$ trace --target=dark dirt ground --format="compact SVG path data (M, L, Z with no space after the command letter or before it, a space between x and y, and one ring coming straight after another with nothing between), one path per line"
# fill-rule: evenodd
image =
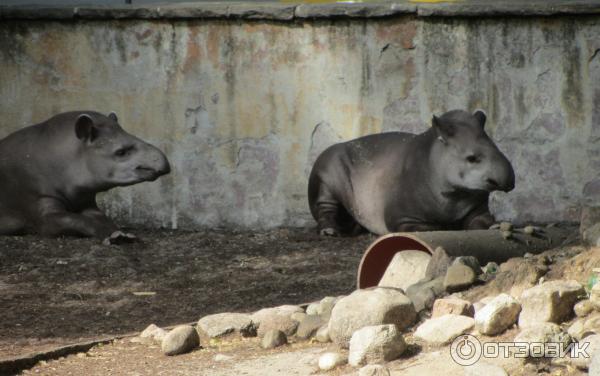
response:
M160 230L134 230L142 242L118 246L106 246L94 239L44 239L36 236L0 237L0 360L84 340L139 331L151 323L162 326L195 321L207 314L229 311L249 312L265 307L291 303L298 304L333 295L346 294L354 289L357 268L363 252L375 238L372 234L351 238L320 238L314 229L279 229L262 232L243 232L219 231L191 232ZM154 296L138 296L134 292L155 292Z

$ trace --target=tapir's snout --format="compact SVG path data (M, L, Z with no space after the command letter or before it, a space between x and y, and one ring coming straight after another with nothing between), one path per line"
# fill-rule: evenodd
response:
M157 148L147 143L144 155L146 156L141 161L141 162L136 168L137 174L144 180L155 181L158 177L170 173L171 169L170 164L166 156Z
M485 180L488 186L490 191L498 190L501 191L508 192L514 189L515 185L515 174L512 166L509 160L502 154L498 159L492 166L492 174Z

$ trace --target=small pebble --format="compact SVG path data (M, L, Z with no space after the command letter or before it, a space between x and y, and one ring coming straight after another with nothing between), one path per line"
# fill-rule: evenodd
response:
M287 343L287 336L280 330L273 329L266 332L263 337L261 343L261 347L264 349L269 349L281 346Z
M503 238L508 240L508 239L512 238L512 234L511 231L502 231L502 236Z
M336 367L347 363L347 357L339 353L329 352L322 355L319 359L318 364L320 369L324 371L330 370Z
M171 330L163 339L161 347L164 354L169 356L176 355L188 352L198 347L200 343L199 335L195 328L189 325L180 325Z
M535 228L532 226L526 226L523 230L524 233L528 235L533 235L535 232Z
M316 334L315 337L317 341L323 343L330 342L331 340L329 335L329 331L328 324L326 324L322 326L322 327L318 329Z
M511 231L513 227L511 223L509 222L501 222L499 228L502 231Z

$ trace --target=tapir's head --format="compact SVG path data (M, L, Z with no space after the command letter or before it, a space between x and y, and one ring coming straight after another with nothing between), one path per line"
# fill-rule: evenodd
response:
M145 181L152 181L165 174L170 173L170 166L166 157L159 149L124 131L119 124L115 113L105 116L96 113L92 114L80 114L75 122L74 132L80 144L80 158L84 164L83 170L91 187L101 190L117 186L126 186Z
M455 110L446 113L439 117L433 116L432 125L437 137L439 155L438 168L444 176L443 179L453 188L465 190L485 191L489 192L499 190L507 192L513 190L515 183L515 175L510 162L489 137L484 130L486 115L481 111L477 111L473 114L460 110Z

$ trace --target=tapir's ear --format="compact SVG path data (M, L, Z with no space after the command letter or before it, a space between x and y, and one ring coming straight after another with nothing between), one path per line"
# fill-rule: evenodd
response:
M84 141L93 142L97 136L97 130L94 125L92 118L86 114L81 114L77 119L75 123L75 131L77 138Z
M477 120L482 129L484 127L486 120L486 116L484 112L480 110L477 110L473 115Z
M448 138L451 138L454 134L455 130L453 125L446 123L442 122L439 118L434 115L432 119L432 126L438 135L438 139L444 143L446 143Z
M111 112L108 116L109 118L115 122L118 122L118 120L117 116L115 112Z

